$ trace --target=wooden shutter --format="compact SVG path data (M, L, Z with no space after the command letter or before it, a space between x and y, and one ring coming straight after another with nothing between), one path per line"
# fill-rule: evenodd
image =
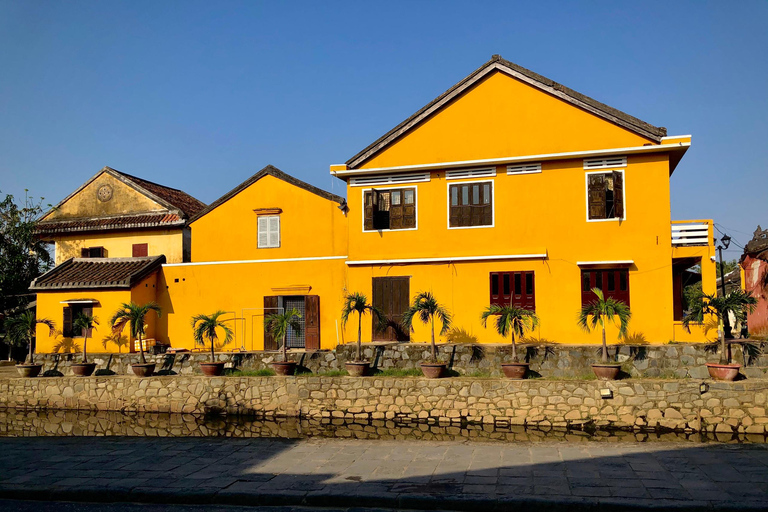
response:
M63 320L62 324L63 330L63 337L72 337L72 309L68 306L63 308Z
M493 222L493 195L492 191L493 183L481 183L482 217L482 225L490 226Z
M416 195L415 188L403 189L403 220L402 222L403 228L416 228Z
M377 329L377 322L373 320L372 329L372 340L377 341L410 341L410 333L402 325L402 315L409 307L409 277L375 277L372 282L373 294L373 305L381 309L387 320L387 327L383 330Z
M265 248L269 246L268 220L266 216L259 216L258 219L257 233L258 237L258 248Z
M268 235L269 239L268 242L268 246L273 248L280 247L280 217L276 215L274 216L268 216Z
M389 229L402 229L403 225L403 195L402 190L392 190L390 193L390 210Z
M81 248L81 257L84 258L89 258L90 256L90 249L88 248Z
M305 349L310 350L320 350L320 297L316 295L309 295L305 297Z
M618 171L613 171L612 174L613 181L614 211L615 217L621 219L624 217L624 207L623 202L624 198L623 187L623 174Z
M374 206L373 202L374 200L374 196L373 191L366 191L364 195L364 230L373 230Z
M455 227L459 226L460 218L460 190L458 185L451 185L449 188L449 195L448 199L449 203L449 224L451 227ZM454 200L454 195L456 198L456 205L453 204Z
M132 257L148 257L148 243L142 244L132 244Z
M470 198L471 200L471 185L467 184L459 186L459 199L460 209L459 226L465 227L471 225L471 214L472 208Z
M588 177L588 191L589 213L589 219L604 219L606 216L606 201L605 182L603 174L590 174Z
M93 308L91 307L83 307L81 314L85 316L93 316ZM93 328L87 330L87 334L89 338L92 337L93 333ZM84 329L83 332L79 333L80 336L85 336L86 333Z
M271 314L278 313L278 296L264 296L264 315L265 319ZM276 341L267 330L265 325L264 334L264 350L277 350L278 346Z

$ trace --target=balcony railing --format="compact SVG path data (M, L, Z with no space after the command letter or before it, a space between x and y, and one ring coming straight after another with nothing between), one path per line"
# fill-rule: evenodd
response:
M706 220L698 220L694 221L672 221L671 228L671 237L673 246L706 246L712 243L711 225L712 221Z

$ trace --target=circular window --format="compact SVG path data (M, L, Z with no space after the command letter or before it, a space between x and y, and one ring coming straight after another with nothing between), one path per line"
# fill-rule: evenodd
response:
M113 190L111 186L105 184L100 187L97 192L97 196L98 200L102 202L106 202L111 199L113 194Z

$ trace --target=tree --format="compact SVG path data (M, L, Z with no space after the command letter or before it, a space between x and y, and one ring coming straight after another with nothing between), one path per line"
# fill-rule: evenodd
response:
M87 342L89 334L94 325L99 325L97 318L91 315L80 313L73 321L72 325L75 332L82 332L84 337L83 342L83 352L82 363L87 363Z
M123 303L113 316L110 322L113 333L121 333L126 324L130 324L130 330L131 336L138 339L139 343L141 364L147 364L144 352L142 338L145 333L145 326L144 321L146 316L150 311L154 311L159 319L161 316L161 309L159 305L153 301L143 305L138 305L132 301L129 303Z
M0 204L0 315L9 313L29 303L33 296L28 290L30 282L46 271L54 263L46 244L35 236L36 219L43 213L42 200L36 202L27 196L22 204L16 204L13 195L6 195Z
M28 364L34 364L34 360L33 339L35 335L36 328L38 324L47 326L49 330L49 335L53 335L55 331L55 326L54 322L46 318L37 319L35 313L31 311L25 311L25 312L5 320L8 340L15 345L20 346L26 343L29 347Z
M220 310L210 315L198 314L191 319L191 323L193 330L193 337L196 343L203 346L206 344L206 339L210 342L211 354L211 363L215 362L215 343L218 339L217 329L220 329L225 335L224 343L225 345L231 341L233 337L233 330L221 320L219 318L227 313Z
M490 317L495 316L495 329L503 338L510 334L512 345L512 354L514 363L518 361L515 338L523 338L527 330L532 331L538 326L539 320L536 314L532 311L512 305L506 305L502 306L494 304L490 306L481 314L482 327L486 327L487 321Z
M422 292L413 297L413 302L407 311L403 314L403 318L402 322L405 327L412 330L414 318L418 317L423 324L431 326L431 353L433 362L437 362L437 351L435 341L435 332L434 325L436 317L441 322L442 326L440 334L444 334L450 329L452 317L449 311L443 306L439 304L431 292Z
M596 299L583 306L578 316L578 325L587 332L594 330L599 324L602 330L602 352L601 363L608 363L608 357L605 326L606 320L614 323L617 318L619 322L619 338L626 335L629 322L631 318L631 312L628 306L622 301L611 298L605 298L603 292L598 288L593 288L592 291L597 296Z
M283 359L283 362L287 362L287 348L285 339L289 329L293 329L299 336L301 332L301 325L299 321L302 317L297 309L293 308L282 313L275 313L268 315L265 319L265 328L273 338L281 343Z
M720 343L720 364L729 364L729 358L724 331L724 319L729 313L733 314L737 322L746 322L747 313L753 312L757 304L757 299L747 292L737 289L724 296L718 296L714 294L703 294L697 297L695 302L690 305L691 310L683 319L683 323L686 328L692 323L703 323L706 316L713 315L717 318L718 330L718 336Z
M359 293L351 293L346 295L341 317L342 321L342 326L345 326L351 314L358 313L358 324L357 347L356 362L362 362L361 328L362 316L368 313L375 317L380 327L386 323L386 318L383 312L375 306L367 303L367 299L366 295Z

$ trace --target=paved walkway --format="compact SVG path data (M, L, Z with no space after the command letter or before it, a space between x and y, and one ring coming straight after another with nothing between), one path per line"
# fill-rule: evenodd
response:
M353 507L358 506L415 509L472 510L510 510L524 505L526 510L633 510L647 507L688 510L735 509L768 509L768 446L679 443L471 443L366 441L327 439L289 440L263 439L118 438L0 438L0 499L103 502L198 503L275 506Z

